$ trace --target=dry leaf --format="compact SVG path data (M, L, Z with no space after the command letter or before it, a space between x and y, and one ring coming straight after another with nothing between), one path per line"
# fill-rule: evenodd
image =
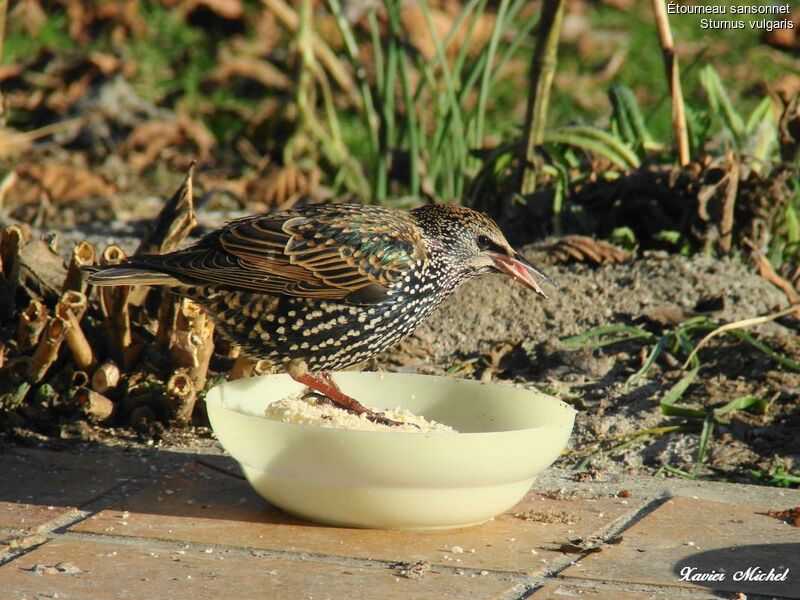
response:
M93 0L55 0L65 8L69 22L69 33L71 38L77 42L83 44L89 43L93 39L92 28L98 21L112 21L112 40L116 43L121 43L130 36L139 37L146 32L146 24L140 15L139 0L121 0L114 2L97 2Z
M184 0L180 5L180 10L184 15L188 15L200 8L205 8L220 17L230 20L236 20L241 19L244 15L244 3L240 0Z
M765 31L763 36L766 43L781 49L788 50L795 50L800 49L800 33L797 32L800 30L800 10L795 9L788 18L794 24L793 28L777 28L770 31ZM786 19L786 14L781 16Z
M167 148L190 146L191 150L182 151L184 165L174 164L185 169L194 160L200 163L208 161L216 144L215 138L202 122L191 118L180 112L174 120L152 120L136 125L120 148L122 154L128 157L130 164L136 172L140 172L152 165ZM182 162L177 159L174 163Z
M33 37L37 36L47 21L47 16L45 11L38 0L20 0L8 14L9 21L21 24L23 30L28 34Z
M266 60L248 56L234 56L229 52L222 50L219 56L218 64L208 79L217 85L227 85L233 78L244 78L253 80L268 88L287 90L291 85L291 79L283 72Z
M307 172L294 165L289 165L281 167L269 167L266 175L252 180L247 187L248 199L268 206L282 205L295 200L302 196L314 196L321 177L320 171L315 167Z
M560 262L588 262L596 265L620 263L628 261L631 257L631 253L610 243L586 236L576 235L569 235L561 238L546 248L549 254Z
M425 14L420 6L415 3L407 3L402 6L400 16L403 29L408 35L411 42L424 57L429 60L436 56L436 47ZM480 15L474 26L468 52L470 56L475 56L483 49L490 39L495 24L495 16L487 12ZM451 7L450 12L431 7L429 8L431 24L439 40L444 40L451 28L456 14L450 14L452 10L460 10L460 7ZM464 20L446 48L444 53L451 59L457 56L464 45L474 17L469 17Z
M116 187L98 175L88 170L70 165L49 162L47 163L28 163L17 166L14 171L18 179L8 192L8 199L11 206L39 202L43 193L52 202L56 204L71 202L85 198L113 196L117 191Z

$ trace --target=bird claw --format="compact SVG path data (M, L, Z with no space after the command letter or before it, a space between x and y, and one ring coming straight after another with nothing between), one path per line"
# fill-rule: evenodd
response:
M359 412L351 408L342 406L325 394L311 390L309 390L302 396L302 400L307 401L312 401L319 405L328 405L351 413L356 415L365 414L367 420L377 424L381 424L394 427L408 424L387 418L383 413L376 412L366 408L363 412ZM416 424L411 423L409 424L418 427Z

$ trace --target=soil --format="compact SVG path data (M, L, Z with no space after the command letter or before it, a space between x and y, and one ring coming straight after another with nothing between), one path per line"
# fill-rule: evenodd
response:
M787 303L781 293L739 260L651 253L633 262L592 268L584 265L547 265L546 271L560 286L545 301L503 277L487 277L467 283L405 342L381 359L394 369L442 374L464 365L456 375L491 379L545 390L574 405L578 412L569 453L561 459L563 466L577 467L588 454L613 446L646 429L676 424L698 425L698 421L662 416L658 401L684 373L673 357L657 363L643 380L626 388L627 379L642 366L645 353L653 344L621 343L594 350L568 351L559 340L603 325L636 323L657 334L693 315L706 314L724 323L766 314ZM781 464L790 471L800 459L800 374L785 370L748 345L721 335L699 352L703 367L680 404L704 410L720 406L735 398L753 395L772 400L765 416L737 412L728 425L717 425L702 474L752 482L748 469L767 471ZM641 437L641 443L596 454L586 466L595 471L611 473L651 473L663 465L691 471L695 463L699 439L697 432ZM791 357L800 357L795 321L767 324L750 330L771 347ZM547 256L530 246L524 254L535 263L546 264Z
M535 387L571 403L579 412L568 452L560 460L560 466L578 471L578 477L595 477L601 474L653 473L663 465L691 472L698 454L700 419L662 416L658 401L685 372L680 368L686 354L665 352L648 373L633 386L625 383L641 367L653 343L623 342L592 350L569 350L561 340L597 327L615 324L635 325L658 335L694 315L705 314L718 321L727 322L766 314L787 303L782 293L756 274L755 269L733 258L723 260L697 255L690 258L653 251L626 263L592 267L582 264L556 264L541 244L524 248L524 254L557 281L558 289L549 289L545 300L501 276L487 276L467 283L406 341L366 366L372 368L476 378ZM679 404L702 410L713 409L741 396L758 396L771 402L765 415L736 411L729 421L716 425L699 475L738 481L753 481L750 470L796 469L800 458L800 373L786 370L753 347L729 336L718 336L699 353L703 368ZM95 427L83 422L62 430L61 436L109 444L156 446L183 451L214 445L206 426L184 429L168 428L146 436L128 429ZM87 237L101 246L113 240L132 250L143 228L141 219L93 225L61 233L61 253L69 253L73 243ZM800 361L797 321L789 318L749 330L772 349ZM12 435L17 442L50 443L55 440L17 427ZM626 446L615 447L644 431L671 425L685 425L689 431L638 436ZM201 223L212 228L223 221L225 214L200 214Z

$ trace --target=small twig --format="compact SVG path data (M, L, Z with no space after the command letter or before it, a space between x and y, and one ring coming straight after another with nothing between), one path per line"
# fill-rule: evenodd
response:
M768 258L762 254L757 252L755 245L750 240L745 239L743 243L752 250L756 256L760 276L779 288L787 297L790 303L795 304L800 304L800 294L794 286L788 280L776 273ZM798 308L798 317L800 317L800 308Z
M709 333L696 345L681 368L686 370L700 349L712 338L729 331L742 329L769 322L797 311L800 307L797 305L791 305L783 310L763 316L737 321L720 326Z
M678 62L674 52L674 44L667 14L665 0L652 0L652 3L665 65L666 74L668 79L671 96L672 112L672 125L678 148L679 165L684 166L689 165L690 159L688 132L686 122L685 109L680 80Z
M19 144L27 144L43 137L49 136L64 131L68 131L76 128L83 124L85 117L77 117L72 119L61 121L43 126L33 130L21 132L15 132L0 139L0 151L7 147ZM5 0L0 0L0 4L4 4Z
M722 201L722 212L719 225L720 235L719 245L721 252L726 254L730 252L733 239L733 232L735 204L739 187L739 173L740 167L738 157L732 152L728 152L727 156L728 170L726 175L727 179L727 183Z

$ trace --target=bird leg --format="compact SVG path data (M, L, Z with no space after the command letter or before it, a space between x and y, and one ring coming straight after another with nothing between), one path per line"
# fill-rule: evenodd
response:
M353 398L343 393L331 376L330 372L322 372L312 375L307 372L300 374L290 369L289 373L293 379L328 398L338 407L358 415L365 414L367 419L375 423L393 426L398 426L404 424L390 419L382 414L369 409Z

